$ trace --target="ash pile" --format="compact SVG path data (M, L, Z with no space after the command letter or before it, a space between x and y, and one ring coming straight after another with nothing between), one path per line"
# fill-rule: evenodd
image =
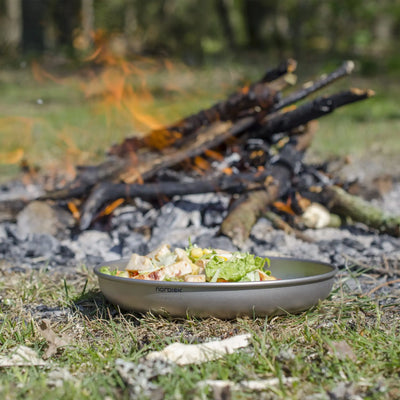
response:
M340 227L308 228L303 230L300 237L294 233L275 228L270 218L260 217L253 227L248 239L240 246L235 245L230 238L220 233L220 225L228 213L231 196L221 193L209 193L173 197L169 202L157 207L152 203L139 199L133 204L122 205L111 214L98 220L92 228L84 231L77 230L72 217L63 208L40 202L32 202L18 214L15 221L8 221L0 223L0 256L3 266L16 271L44 268L62 268L67 269L85 265L89 267L101 262L127 257L133 252L145 254L155 248L161 243L168 243L173 246L186 247L189 239L202 247L215 247L231 250L241 249L260 255L280 255L325 261L341 267L365 264L375 269L392 268L397 269L400 264L400 239L371 229L361 223L346 225ZM395 183L394 188L375 203L389 213L395 210L400 193L400 183ZM2 196L16 190L15 184L2 187Z

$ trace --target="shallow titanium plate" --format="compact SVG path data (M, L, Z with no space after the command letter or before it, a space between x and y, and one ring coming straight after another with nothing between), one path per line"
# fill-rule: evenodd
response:
M172 316L186 316L205 317L212 316L224 319L234 318L238 316L262 316L301 312L313 306L328 296L332 288L336 271L335 267L325 263L300 259L273 257L269 257L271 263L270 268L272 275L279 279L275 281L229 283L197 283L137 280L104 274L99 271L101 266L105 265L123 270L129 259L107 262L95 267L94 272L98 276L100 288L107 300L114 304L119 305L122 309L143 312L150 311L157 314L168 314Z

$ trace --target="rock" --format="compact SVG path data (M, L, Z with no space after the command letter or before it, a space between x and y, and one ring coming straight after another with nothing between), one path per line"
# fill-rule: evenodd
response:
M77 240L70 243L68 247L76 254L76 258L78 261L85 262L91 265L98 263L98 262L114 260L120 258L120 254L111 250L115 246L108 233L94 230L89 230L80 234ZM66 246L66 241L62 243Z
M24 257L32 259L37 258L49 259L58 252L60 246L60 242L56 238L50 234L42 233L34 233L29 235L26 241L20 246L24 253Z
M26 237L31 234L46 234L55 236L59 238L67 236L67 230L73 226L74 222L72 215L59 207L50 205L46 202L37 201L33 201L26 206L17 216L17 225L19 233L21 237Z
M173 203L167 203L161 208L161 212L159 218L157 219L156 226L169 231L173 229L177 229L186 228L189 224L190 220L190 216L182 209L175 207Z

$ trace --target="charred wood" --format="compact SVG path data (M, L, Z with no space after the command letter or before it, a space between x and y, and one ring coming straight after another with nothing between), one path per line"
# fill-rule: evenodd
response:
M259 82L261 83L265 83L274 81L278 79L288 73L292 73L296 70L297 66L297 62L293 59L289 58L281 63L277 67L267 70L264 75L260 80Z
M29 202L28 200L20 199L14 199L12 200L4 200L0 202L0 221L14 221L17 215Z
M351 74L354 68L354 61L346 61L338 69L327 75L320 78L314 82L305 83L302 88L283 99L273 106L271 112L273 112L281 109L297 102L305 98L311 94L325 87L339 79L347 75Z
M310 102L305 103L294 110L279 114L269 119L266 116L266 122L255 134L262 137L267 137L274 133L287 132L310 121L332 113L335 109L358 101L366 99L374 95L374 92L370 90L362 90L354 88L350 90L338 93L331 96L324 97L320 97Z
M56 189L52 191L48 191L45 195L40 196L39 200L53 199L53 200L70 198L83 196L95 185L99 182L105 180L111 180L117 177L126 169L127 161L115 157L111 157L101 164L96 166L90 166L82 168L76 179L67 185L60 189Z
M129 199L140 198L147 200L155 200L164 197L180 196L188 194L194 194L212 192L241 193L252 190L256 190L263 186L263 183L269 175L268 171L257 172L251 173L244 173L233 175L223 175L214 179L206 179L189 182L160 182L139 184L105 183L98 185L85 202L81 213L80 226L82 230L87 229L90 225L101 207L106 204L119 198Z
M132 150L137 150L138 147L146 147L150 149L161 150L171 146L179 147L185 139L187 135L193 134L203 127L208 126L218 121L228 121L235 120L243 111L258 107L266 111L279 101L279 94L277 90L283 87L272 87L269 82L257 82L231 95L224 101L219 102L207 109L191 115L166 128L157 129L152 131L140 142L135 138L129 138L119 145L115 146L110 150L110 154L114 154L120 157L124 156Z
M293 227L282 218L282 217L275 213L271 211L267 211L262 215L266 218L271 221L271 222L275 228L282 230L287 234L292 235L299 239L310 243L314 241L313 239L304 233L300 230Z

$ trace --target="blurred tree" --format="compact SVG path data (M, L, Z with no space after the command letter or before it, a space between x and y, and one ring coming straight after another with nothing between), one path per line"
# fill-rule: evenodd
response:
M45 0L22 0L22 49L24 53L40 53L44 51L45 46L44 46L45 8Z
M55 27L55 31L56 47L70 56L74 56L74 48L73 43L75 31L80 27L80 13L82 4L81 0L49 0L51 12Z
M237 48L234 31L233 27L231 23L229 13L229 9L225 1L226 0L216 0L216 9L225 37L225 38L230 50L234 50Z
M21 2L14 0L4 0L4 13L6 17L5 21L3 23L6 30L3 32L7 45L12 48L17 48L20 42L21 38Z
M82 29L81 27L82 34L82 38L83 42L80 47L83 49L86 49L90 47L92 40L92 35L94 31L94 0L82 0L81 14L81 18L82 22L81 21Z
M244 17L247 35L247 44L250 48L257 49L265 45L266 39L262 32L266 22L267 18L275 15L276 5L276 1L264 1L260 0L246 1L246 0L242 2L243 12L243 17Z

